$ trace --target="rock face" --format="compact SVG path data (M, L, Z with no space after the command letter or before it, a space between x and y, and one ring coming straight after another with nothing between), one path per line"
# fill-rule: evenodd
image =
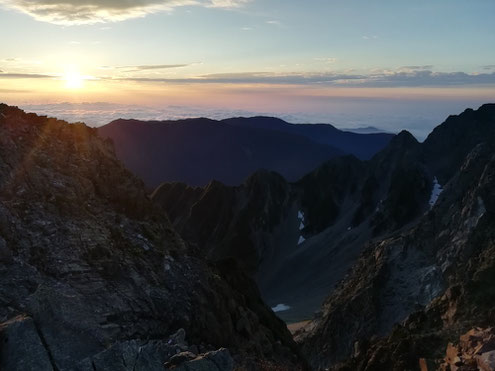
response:
M271 246L270 237L274 230L286 217L292 205L290 186L281 176L275 173L266 171L259 171L248 178L241 187L229 187L215 181L203 188L195 187L189 187L182 183L165 183L158 187L152 195L153 201L163 207L167 212L175 227L184 239L200 247L211 260L220 260L228 258L233 258L243 263L239 265L247 272L252 274L256 272L260 262L260 258Z
M115 143L117 155L128 168L144 180L148 187L154 188L163 182L183 182L189 185L204 186L214 179L228 185L238 185L255 172L261 169L277 172L291 181L295 181L327 160L345 154L352 154L366 160L385 146L394 135L388 134L357 134L339 130L330 125L311 125L291 124L279 119L267 117L255 117L247 119L237 118L218 121L203 118L174 121L146 122L134 120L118 120L98 129L101 136L111 138Z
M283 303L286 310L278 315L289 321L308 319L356 260L365 243L371 238L381 236L401 228L414 220L426 210L433 180L421 158L420 144L406 131L393 139L387 147L370 161L362 161L353 156L345 156L331 160L295 183L289 183L276 173L265 171L256 172L239 187L230 187L214 181L205 187L190 187L182 183L165 183L156 189L152 196L153 201L163 207L174 226L187 241L201 247L206 257L215 261L227 258L235 258L246 272L255 277L265 300L272 308Z
M0 357L2 369L16 371L33 371L37 370L44 371L52 371L53 369L49 353L47 351L33 320L30 318L18 316L10 320L1 324L0 331L0 340L2 344ZM23 348L24 352L18 351Z
M475 326L485 327L493 323L495 298L493 294L494 274L494 242L495 220L493 216L493 189L495 185L495 138L493 130L495 126L495 105L486 105L475 111L469 110L457 117L451 117L430 135L420 147L420 153L426 168L445 184L443 191L434 206L413 224L372 243L364 250L350 273L325 301L321 317L313 321L306 332L300 332L299 339L314 369L323 369L332 366L336 369L363 370L394 370L417 369L419 360L423 368L433 363L438 366L448 342L454 342L459 335ZM447 144L441 147L449 152L438 158L439 135L446 136ZM467 144L461 141L465 136Z
M458 345L448 344L446 352L445 361L441 366L441 370L450 370L454 371L458 370L473 371L479 370L486 371L490 371L495 370L495 333L493 328L484 329L478 328L474 328L469 331L460 337Z
M331 160L295 183L284 183L271 173L258 173L255 182L232 188L216 183L205 188L189 188L183 185L165 184L155 192L153 200L170 210L170 205L183 198L190 200L186 208L169 214L171 221L181 231L189 229L184 235L202 247L207 236L209 246L223 246L217 255L208 255L213 261L227 257L249 262L246 271L255 276L266 301L279 312L280 317L290 321L306 320L330 292L318 317L298 333L298 340L314 369L339 368L354 370L394 370L417 369L421 358L425 367L442 359L448 342L452 342L462 333L475 326L489 327L494 318L494 247L493 190L495 186L495 105L484 105L476 111L468 110L458 116L452 116L432 132L425 142L419 143L408 132L402 132L391 140L388 146L367 162L349 156ZM237 234L242 235L247 249L233 242ZM249 207L256 199L262 200L259 207ZM251 192L255 184L266 192Z
M199 347L195 345L189 346L185 338L186 334L184 330L180 329L177 333L173 335L167 340L160 340L142 341L134 340L116 343L109 348L93 356L78 362L72 370L77 371L110 370L115 370L132 371L136 370L147 371L161 371L169 369L180 370L217 371L232 371L234 367L234 361L227 349L223 348L216 351L212 351L199 354ZM187 350L189 349L196 351L197 353Z
M261 301L255 285L239 271L206 263L177 235L163 212L154 207L145 194L144 185L124 168L116 158L111 143L98 137L96 131L81 124L73 124L25 113L17 108L0 105L0 320L0 334L0 370L83 370L156 369L171 356L170 336L180 328L185 329L191 348L181 350L203 353L227 346L239 365L251 359L296 366L301 363L287 329Z

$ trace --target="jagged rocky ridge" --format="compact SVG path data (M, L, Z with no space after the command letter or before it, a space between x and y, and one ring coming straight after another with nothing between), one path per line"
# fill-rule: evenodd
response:
M495 105L491 104L450 117L433 131L424 143L418 143L408 132L402 132L382 151L366 162L347 156L332 160L295 183L284 182L276 174L265 172L256 174L241 186L232 188L216 183L204 188L192 188L179 184L164 184L154 194L154 200L168 208L173 200L188 199L187 207L171 215L171 221L186 238L202 246L208 235L206 252L212 259L227 256L249 261L246 270L255 276L267 302L271 305L283 303L294 307L278 315L289 321L304 319L317 305L317 299L331 292L317 318L297 335L314 369L323 369L331 367L353 370L393 370L418 369L420 358L440 365L448 341L453 341L473 326L489 326L493 321L493 227L493 157L495 141ZM304 228L299 232L298 210L304 215ZM243 244L234 243L242 230ZM300 234L305 241L298 245Z
M495 297L493 291L495 266L494 221L495 151L495 105L483 105L478 111L468 110L458 116L452 116L434 130L421 146L421 154L427 167L446 185L436 204L412 226L367 246L352 271L325 301L322 316L311 323L299 338L314 369L323 369L332 366L336 369L357 370L409 370L420 369L419 359L432 370L440 366L448 342L455 342L461 334L476 326L487 327L493 324Z
M262 302L254 283L228 262L209 265L175 232L164 213L156 208L146 196L143 183L127 171L116 158L111 143L99 138L94 129L24 112L14 107L0 106L0 370L161 370L176 352L188 351L199 357L185 356L182 361L201 363L208 370L231 369L230 353L237 364L256 368L258 363L275 363L292 369L302 366L297 350L285 326ZM230 352L208 353L227 346Z
M230 187L215 181L204 187L191 187L181 183L164 183L152 194L152 199L166 210L174 226L186 240L200 247L207 257L213 260L232 258L238 260L247 273L255 277L265 300L272 307L283 303L291 308L278 315L289 321L308 319L356 260L364 244L372 238L377 238L407 225L428 208L428 199L433 179L419 157L420 145L411 134L404 132L396 136L385 149L369 161L362 161L353 156L340 157L329 161L297 182L289 183L278 174L259 170L238 187Z

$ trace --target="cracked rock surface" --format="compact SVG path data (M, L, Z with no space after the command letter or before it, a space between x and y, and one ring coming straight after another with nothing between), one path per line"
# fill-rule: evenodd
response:
M208 264L186 245L173 229L162 211L156 210L146 196L143 184L123 167L115 156L111 142L100 139L94 129L24 112L14 107L0 105L0 241L0 332L3 340L0 344L0 370L148 370L159 369L174 353L192 349L176 349L169 344L171 334L183 327L196 355L227 346L238 364L251 360L264 360L297 367L302 364L286 326L262 303L254 283L234 269Z

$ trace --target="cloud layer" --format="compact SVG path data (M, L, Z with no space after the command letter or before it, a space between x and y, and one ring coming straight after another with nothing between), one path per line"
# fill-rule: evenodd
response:
M3 79L52 79L57 77L53 75L44 74L28 73L9 73L2 71L0 71L0 78Z
M281 74L265 72L222 73L205 75L189 78L160 78L132 77L116 77L112 80L122 80L140 82L185 83L214 83L237 84L272 84L317 85L349 87L440 87L495 84L495 73L470 74L463 72L436 72L408 67L393 71L384 71L367 74L355 74L326 72L320 73L301 73Z
M379 127L381 131L398 132L403 129L410 130L418 139L423 140L430 131L450 114L461 112L467 107L466 100L447 102L440 100L407 101L383 99L375 99L333 98L321 102L322 108L315 110L312 104L309 109L302 104L297 110L282 110L257 111L242 109L226 109L215 107L197 107L189 105L147 106L106 103L69 103L20 105L25 111L48 115L67 120L71 122L82 121L90 126L99 127L119 118L131 118L143 120L173 120L194 117L206 117L214 119L222 119L241 116L248 117L261 115L266 116L275 116L293 123L330 123L339 128L343 128L347 130L372 126ZM477 108L480 103L470 101L469 105L473 108ZM288 105L296 106L292 100Z
M105 70L120 70L124 72L134 72L154 70L165 70L179 68L187 67L193 64L163 64L161 65L149 65L127 66L101 66L100 69Z
M194 5L196 6L226 8L235 8L249 1L250 0L0 0L0 3L4 4L8 7L30 15L37 20L64 25L91 24L105 22L111 22L120 21L132 18L142 17L148 14L163 11L169 11L177 7Z
M186 77L168 77L162 74L141 76L141 73L151 72L188 67L193 64L162 64L160 65L117 66L103 66L99 69L110 71L104 75L83 77L88 80L111 81L115 82L126 81L141 83L199 84L233 84L290 85L307 85L345 87L390 88L397 87L442 87L495 85L495 72L489 71L482 73L450 72L436 72L426 69L433 66L407 66L394 70L387 70L366 72L361 74L334 72L307 73L299 72L288 73L256 72L221 73L198 75L190 75ZM6 71L0 69L0 79L59 79L64 77L59 75L40 73L21 73L17 71Z

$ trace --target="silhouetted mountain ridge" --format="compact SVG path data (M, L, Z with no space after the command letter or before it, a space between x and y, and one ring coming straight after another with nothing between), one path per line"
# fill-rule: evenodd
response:
M392 136L388 134L375 134L365 135L342 132L329 125L311 125L289 124L280 119L265 117L248 118L237 118L218 121L203 118L172 121L154 121L144 122L133 120L118 120L98 129L101 136L112 139L115 145L117 156L132 171L143 179L148 186L153 187L165 181L179 181L192 185L206 185L212 180L218 180L229 185L240 185L249 175L261 169L276 171L290 181L295 181L327 160L348 153L352 153L358 156L369 156L385 146Z
M232 125L246 127L254 127L273 130L301 135L306 137L317 143L325 144L338 149L347 154L352 154L361 159L365 160L369 159L376 153L387 145L393 134L385 133L356 133L335 128L332 124L290 124L283 120L271 117L260 116L249 118L232 118L221 121Z

